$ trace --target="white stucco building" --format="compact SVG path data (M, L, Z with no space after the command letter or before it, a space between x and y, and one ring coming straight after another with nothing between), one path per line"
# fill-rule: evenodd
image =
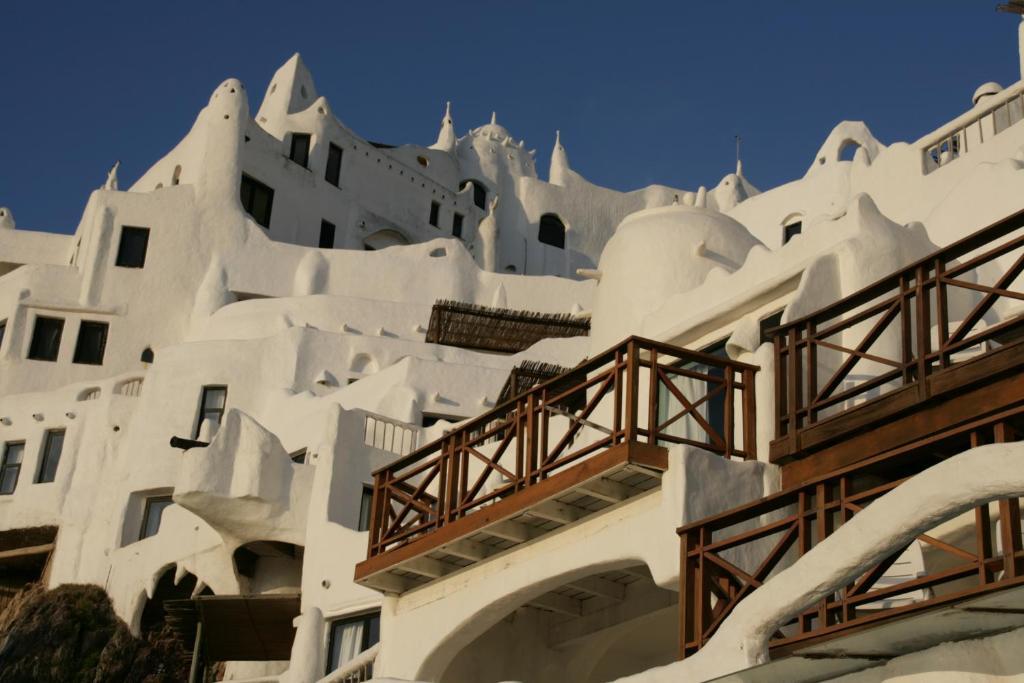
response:
M1024 677L1024 564L1019 506L1023 419L1024 83L982 85L946 125L911 142L881 143L862 122L839 122L798 181L760 192L738 171L690 191L657 185L626 193L596 186L572 169L558 133L546 181L539 177L532 153L494 118L460 136L449 106L434 144L390 146L365 140L342 123L297 54L274 74L260 103L234 78L218 86L186 137L128 188L119 190L116 169L90 198L73 235L17 230L12 208L0 208L0 586L7 596L28 581L100 584L136 634L176 616L187 639L202 622L197 661L227 661L227 679L289 682L395 680L445 683L655 681L965 680L962 675Z

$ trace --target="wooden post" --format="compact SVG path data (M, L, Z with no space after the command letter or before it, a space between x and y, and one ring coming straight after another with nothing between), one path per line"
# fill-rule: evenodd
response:
M200 675L205 679L205 667L202 662L202 635L203 625L201 619L198 618L198 608L196 608L197 616L196 633L194 643L188 683L201 683Z
M744 440L743 444L746 460L757 460L757 420L755 386L756 372L751 369L743 369L742 380L744 386L742 395L743 403L742 415Z
M650 351L650 362L648 376L649 387L648 396L648 443L657 444L658 420L658 391L659 387L658 364L658 355L657 350L652 348Z
M637 342L631 338L627 343L626 366L626 388L624 441L628 443L635 442L637 438L639 379L639 357Z

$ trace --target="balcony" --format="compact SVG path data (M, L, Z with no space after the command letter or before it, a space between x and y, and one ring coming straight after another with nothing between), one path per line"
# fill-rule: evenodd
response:
M730 458L753 459L756 453L754 387L756 367L633 337L557 377L537 385L375 473L367 559L356 566L355 581L383 591L400 594L658 487L667 465L667 444L689 444Z
M789 322L775 331L776 403L776 438L770 446L771 461L783 466L783 486L793 486L876 454L906 446L940 431L1024 400L1024 385L1016 377L1024 363L1024 296L1017 281L1024 270L1024 217L1023 211L967 237L850 296L801 319Z
M782 466L782 492L679 528L682 548L680 576L681 657L692 655L706 643L741 601L786 566L793 564L877 499L938 462L979 445L1024 439L1024 298L1019 281L1024 268L1024 215L1024 211L979 231L838 302L775 330L775 392L777 437L770 445L770 460ZM898 633L908 645L965 637L944 627L970 621L962 615L992 608L987 595L1024 585L1020 500L1009 498L982 505L935 526L777 630L770 641L771 655L794 654L817 658L858 651L899 652ZM902 629L897 620L922 612L941 616L944 609L951 614ZM972 622L976 635L990 626Z

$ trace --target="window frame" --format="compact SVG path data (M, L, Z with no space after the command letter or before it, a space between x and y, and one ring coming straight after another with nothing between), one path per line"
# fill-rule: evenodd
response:
M65 318L61 318L52 316L36 315L33 322L33 328L26 357L27 359L32 360L48 362L57 362L59 358L62 341L64 327L66 322ZM59 322L57 330L52 357L40 354L40 351L37 346L37 336L39 332L40 321L50 321Z
M312 134L297 132L290 133L290 143L288 156L289 160L308 170L309 166L310 152L312 144Z
M39 458L39 463L33 483L38 484L52 483L56 481L57 474L62 456L64 444L66 440L66 429L62 427L46 430L42 442ZM60 436L60 447L57 451L55 456L51 454L51 441L58 433ZM47 469L52 458L54 461L52 474L49 479L45 478Z
M363 484L360 495L360 504L359 513L357 521L357 531L369 531L372 514L373 486Z
M273 215L274 189L251 175L243 172L241 177L239 195L240 202L244 211L259 225L269 231ZM265 223L254 214L257 191L266 191L267 195ZM246 202L245 191L247 185L250 189L249 195L250 201Z
M115 259L115 267L135 269L144 269L148 251L148 242L151 228L139 226L122 225L118 243L118 250ZM129 257L135 255L128 252L128 242L136 237L141 238L141 252L138 261Z
M20 478L20 473L24 466L25 448L25 440L5 441L3 451L0 457L0 495L13 495L16 491L18 482ZM13 446L20 446L20 457L18 462L13 465L9 463L10 451ZM13 482L9 491L3 491L3 483L7 478L7 472L14 469Z
M106 345L109 333L109 322L105 321L89 320L81 320L76 338L76 342L72 358L72 363L99 366L103 365ZM102 328L102 334L98 346L98 360L91 360L83 359L84 352L82 348L83 336L83 330L97 330Z
M140 541L158 535L162 522L162 517L166 509L174 505L172 494L160 494L162 495L147 496L143 502L143 510L137 540ZM159 517L156 528L152 534L145 534L149 523L152 507L154 503L167 503L160 508Z
M336 225L322 218L320 228L319 243L318 241L319 248L324 248L333 249L335 244L336 234ZM329 244L325 244L325 229L329 235Z
M203 423L207 413L218 413L218 421L217 423L218 431L223 422L223 417L226 412L228 389L228 385L216 384L203 386L200 394L200 398L197 415L193 432L193 439L198 440ZM224 393L223 407L217 409L206 409L207 396L211 390L220 390L221 388Z
M355 656L364 652L378 643L380 638L380 629L381 609L377 609L350 615L340 616L327 621L327 649L325 660L327 670L325 674L330 674L346 664L351 660L333 662L336 638L340 627L351 624L362 623L364 626L362 640L359 651ZM377 640L371 643L373 630L372 625L376 621Z
M430 211L428 219L428 223L435 228L439 227L439 221L441 205L435 200L431 201Z
M325 170L325 181L334 186L340 188L340 179L342 162L344 157L344 150L340 146L333 143L329 143L327 162Z

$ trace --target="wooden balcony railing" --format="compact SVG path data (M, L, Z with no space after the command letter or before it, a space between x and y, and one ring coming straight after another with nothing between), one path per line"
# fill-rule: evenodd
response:
M772 462L785 462L836 442L943 394L950 396L1022 363L1020 340L1024 339L1024 294L1021 276L1024 266L1024 211L967 237L846 298L805 317L787 323L774 331L776 378L776 438L770 449ZM857 446L863 458L899 443L880 443ZM972 369L939 376L958 366L970 365ZM976 364L980 358L1006 351L998 357ZM968 417L973 409L966 405L960 410Z
M680 657L687 657L702 647L741 601L781 569L791 565L875 500L943 457L986 443L1019 440L1024 434L1024 406L1010 412L941 434L901 456L881 455L788 490L680 528L681 545L680 596L681 624ZM783 626L769 642L773 657L814 641L825 640L864 626L947 605L976 595L1024 584L1024 558L1019 499L1012 498L982 506L923 535Z
M756 367L639 338L631 339L467 422L443 437L375 472L369 536L368 561L428 537L474 515L492 523L497 513L481 514L499 503L512 510L520 500L526 505L542 494L549 499L559 492L549 490L561 474L594 458L598 453L626 444L691 444L731 458L751 459L756 456L754 386ZM372 571L370 567L357 567L357 580ZM561 477L561 481L583 482L580 477ZM376 562L373 568L378 571L387 563Z

